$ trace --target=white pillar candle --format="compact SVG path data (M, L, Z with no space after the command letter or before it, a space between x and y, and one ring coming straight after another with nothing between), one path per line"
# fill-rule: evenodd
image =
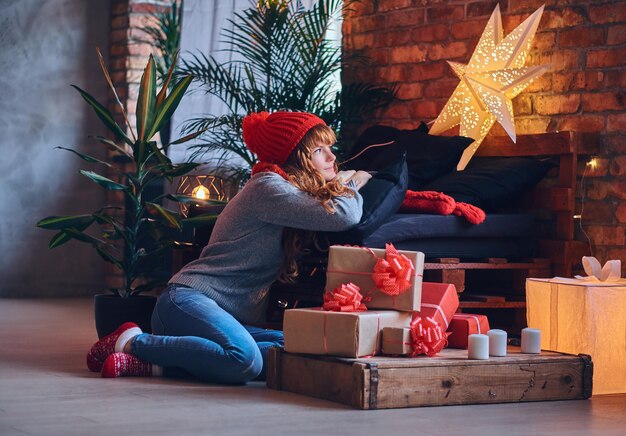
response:
M529 328L523 328L521 334L521 352L531 354L539 354L541 351L541 330L537 329Z
M468 337L468 359L477 360L489 360L489 337L484 334L470 334Z
M496 356L501 357L507 355L507 335L506 331L498 329L492 329L487 332L489 339L489 356Z

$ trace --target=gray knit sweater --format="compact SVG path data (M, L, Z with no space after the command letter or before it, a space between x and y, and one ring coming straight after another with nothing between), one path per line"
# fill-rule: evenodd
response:
M198 289L241 322L246 323L259 322L262 318L269 286L276 280L284 258L282 243L283 228L288 227L318 231L343 231L357 224L362 216L362 197L357 193L353 198L339 197L334 200L335 213L329 214L317 199L295 187L275 173L264 172L252 176L243 189L227 204L217 220L208 244L203 250L199 259L191 262L172 278L170 282Z

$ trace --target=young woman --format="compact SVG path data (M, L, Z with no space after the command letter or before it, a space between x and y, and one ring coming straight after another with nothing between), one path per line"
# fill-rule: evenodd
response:
M296 275L295 263L296 257L317 231L343 231L357 224L362 215L362 199L357 191L372 177L366 172L339 172L331 147L335 141L335 134L322 120L313 114L297 112L262 112L248 115L243 121L244 144L260 159L248 183L228 204L218 218L209 242L198 259L188 264L172 278L157 302L152 319L153 334L145 334L134 323L126 323L94 345L87 356L88 367L93 371L101 371L103 377L162 375L169 376L191 375L205 381L223 383L240 383L264 377L265 354L269 347L283 345L283 334L279 331L267 330L252 326L263 319L268 288L278 277L284 280Z

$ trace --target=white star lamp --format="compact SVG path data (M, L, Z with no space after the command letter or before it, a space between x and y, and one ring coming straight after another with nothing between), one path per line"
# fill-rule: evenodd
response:
M497 5L490 18L488 23L468 64L464 65L456 62L448 62L461 81L430 129L430 134L439 134L455 126L460 125L459 134L474 139L473 143L466 149L457 166L457 170L463 170L497 119L514 142L516 138L513 109L511 100L519 94L538 77L548 70L549 65L533 66L524 65L545 6L541 7L503 39L503 32L499 5Z

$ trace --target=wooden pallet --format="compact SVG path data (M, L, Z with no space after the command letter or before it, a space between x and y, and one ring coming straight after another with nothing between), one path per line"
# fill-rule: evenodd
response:
M428 259L424 266L424 279L428 281L454 284L460 295L461 302L459 307L463 309L478 308L505 308L516 309L525 308L524 293L525 277L550 277L550 259L540 258L513 260L502 258L490 258L467 261L457 258L436 258ZM497 273L508 272L506 289L498 288L481 290L481 285L472 284L471 271L480 273L483 280L489 280L491 273Z
M268 355L267 386L273 389L282 390L342 403L361 409L377 409L470 404L585 399L591 397L593 367L590 356L584 355L577 356L552 352L543 352L539 355L521 354L518 348L510 347L508 356L483 361L467 360L467 350L444 349L437 357L403 358L381 357L353 359L293 354L284 352L281 348L270 348Z

